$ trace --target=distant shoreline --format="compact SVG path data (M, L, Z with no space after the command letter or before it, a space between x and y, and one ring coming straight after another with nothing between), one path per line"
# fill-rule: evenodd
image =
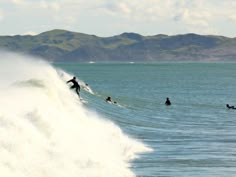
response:
M10 36L0 36L0 50L4 50L31 55L44 58L51 62L59 62L63 61L70 62L129 62L131 63L146 62L150 63L155 62L236 62L236 38L231 38L222 36L210 35L200 35L191 33L171 36L165 35L143 36L136 33L122 33L122 34L110 37L98 37L98 36L81 33L72 32L64 30L53 30L44 32L34 36L28 35L20 36L22 35Z

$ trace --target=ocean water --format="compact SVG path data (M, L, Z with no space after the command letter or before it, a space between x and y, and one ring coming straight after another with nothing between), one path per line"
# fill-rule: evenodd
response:
M225 104L236 105L235 89L236 85L236 63L98 63L48 63L40 59L16 54L2 53L0 63L0 160L0 167L1 175L8 177L133 177L230 177L236 176L236 110L230 110L226 108ZM78 78L81 88L81 101L74 91L69 89L69 85L65 82L74 76ZM118 104L109 104L104 101L109 96ZM171 99L172 105L168 106L163 105L167 96Z
M225 176L230 177L236 176L236 110L228 110L225 104L236 105L236 63L136 63L89 63L85 64L77 63L61 63L55 65L77 76L83 81L88 83L95 93L95 96L81 90L81 94L88 102L86 106L111 120L123 130L127 134L142 142L154 151L141 154L139 159L134 160L131 164L131 168L137 176L142 177L219 177ZM113 101L117 101L118 105L108 104L104 101L107 96L111 96ZM170 98L172 105L168 107L164 105L166 97Z

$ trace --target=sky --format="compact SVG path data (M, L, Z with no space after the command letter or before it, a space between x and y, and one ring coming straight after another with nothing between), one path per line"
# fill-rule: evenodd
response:
M124 32L131 32L138 33L144 36L162 34L173 35L180 34L193 33L205 35L219 35L229 37L236 37L236 0L0 0L0 35L23 35L28 34L35 35L47 31L55 29L62 29L70 31L96 35L102 37L106 37L118 35Z

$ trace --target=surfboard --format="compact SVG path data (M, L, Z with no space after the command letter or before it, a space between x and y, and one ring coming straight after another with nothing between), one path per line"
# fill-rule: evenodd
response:
M80 98L80 101L83 103L87 103L87 101L82 98Z

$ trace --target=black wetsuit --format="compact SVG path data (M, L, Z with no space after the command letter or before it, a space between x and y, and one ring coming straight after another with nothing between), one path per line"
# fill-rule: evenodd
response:
M74 84L69 88L74 89L75 87L76 92L78 95L79 96L80 96L79 91L80 93L80 86L77 81L73 78L74 79L72 79L68 81L67 82L67 83L71 82Z
M167 98L165 104L165 105L170 106L171 104L170 100Z
M106 100L106 102L111 102L111 97L107 97Z
M236 109L236 107L232 106L229 106L227 103L226 107L229 109Z

